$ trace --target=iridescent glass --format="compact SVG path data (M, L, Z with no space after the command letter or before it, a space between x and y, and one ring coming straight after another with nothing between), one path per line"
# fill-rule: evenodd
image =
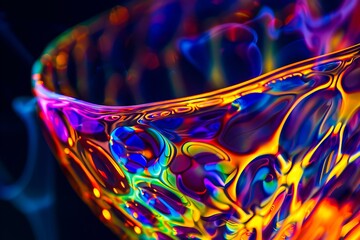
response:
M83 200L102 221L118 235L136 239L360 239L359 187L360 177L359 163L360 137L360 76L358 34L353 25L358 19L353 14L359 5L345 1L327 13L305 1L277 3L246 1L150 1L118 7L68 31L52 43L34 67L33 81L41 118L51 146L72 185Z

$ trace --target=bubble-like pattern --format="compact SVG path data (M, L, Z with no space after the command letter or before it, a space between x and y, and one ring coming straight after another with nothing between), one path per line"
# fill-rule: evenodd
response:
M160 239L182 239L186 238L203 239L306 239L316 231L317 238L348 239L358 236L359 205L360 99L357 74L359 61L359 45L338 53L303 62L256 79L218 94L171 104L165 104L146 109L134 109L134 114L142 113L135 124L126 124L120 120L123 115L115 109L106 113L84 109L82 103L42 96L39 102L43 119L55 142L57 153L63 166L82 197L116 233L121 230L134 237ZM190 112L175 112L165 116L153 113L181 107L185 109L194 103L198 108ZM104 137L97 137L97 129L102 129ZM89 134L89 124L94 134ZM83 119L81 124L75 119Z
M139 53L124 43L115 44L109 40L111 33L119 34L117 41L129 41L125 34L137 26L124 24L138 14L123 7L116 8L93 26L107 26L107 31L87 36L88 29L80 27L70 32L71 39L59 40L55 49L43 56L41 68L35 65L34 90L38 98L39 112L53 149L73 186L81 197L101 220L121 237L125 235L133 239L360 239L360 44L342 50L295 63L264 74L275 67L262 58L263 52L258 45L259 38L249 24L228 24L235 15L249 18L253 15L267 19L269 10L255 14L255 6L248 7L245 1L200 1L190 5L193 15L187 15L181 1L170 1L165 4L155 4L146 18L152 25L140 35L145 47ZM168 92L166 82L173 81L170 72L182 75L176 94L181 94L181 85L188 91L183 94L203 93L194 96L136 105L125 106L131 98L138 98L133 101L163 100L153 88L159 80L166 99L175 97ZM87 101L97 98L114 103L121 102L123 106L108 106L92 104L69 96L83 96ZM306 10L311 7L305 3L290 6L298 10L298 21L307 21L304 17L315 13ZM182 30L187 33L176 42L178 53L173 55L169 46ZM270 20L266 26L272 39L281 34ZM323 48L315 44L314 39L306 39L315 53L323 53ZM241 12L236 15L227 14L234 6L247 8L249 12ZM77 82L73 82L70 69L76 67L80 76ZM216 15L223 23L212 27L210 19ZM305 24L302 34L317 38L317 32L310 33ZM97 55L92 42L99 41L102 54ZM325 37L318 45L324 44L331 50L340 50L327 44L329 40ZM105 82L97 81L96 76L108 75ZM190 19L196 19L199 25L191 25ZM134 63L140 53L147 55ZM113 90L119 88L123 90L120 94ZM304 43L293 41L297 47ZM316 25L319 31L326 26ZM99 89L105 88L106 97ZM73 55L67 55L67 51L74 51ZM286 31L295 26L289 24ZM121 28L125 28L125 32L117 32ZM135 85L142 88L134 90Z

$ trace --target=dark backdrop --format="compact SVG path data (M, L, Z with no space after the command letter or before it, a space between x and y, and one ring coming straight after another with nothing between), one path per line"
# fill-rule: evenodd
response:
M41 0L0 0L0 135L0 161L9 171L14 178L18 178L22 171L26 161L27 155L28 138L25 126L10 107L13 99L19 96L31 96L31 86L30 82L31 68L34 60L39 57L45 46L54 38L62 32L78 23L94 16L120 3L120 0ZM57 226L59 233L59 239L117 239L93 214L89 209L77 196L68 183L57 164L56 165L55 176L56 181L55 185L56 201L55 206L56 212ZM10 203L0 200L0 240L22 239L29 240L34 239L30 225L25 216ZM55 161L53 158L48 161Z

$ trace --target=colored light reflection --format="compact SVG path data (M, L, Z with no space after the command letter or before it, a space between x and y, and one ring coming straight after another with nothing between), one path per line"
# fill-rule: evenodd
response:
M287 1L279 6L267 2L229 1L196 1L192 4L174 0L164 3L154 2L115 8L88 26L82 25L69 32L54 43L35 67L34 91L38 98L41 119L54 142L53 149L72 184L82 198L108 227L120 236L127 234L129 238L162 239L354 239L359 238L360 204L360 159L360 88L358 30L351 27L357 16L351 15L359 6L356 1L326 6L305 1ZM343 31L344 26L355 31L350 35ZM93 103L111 103L118 106L97 105Z

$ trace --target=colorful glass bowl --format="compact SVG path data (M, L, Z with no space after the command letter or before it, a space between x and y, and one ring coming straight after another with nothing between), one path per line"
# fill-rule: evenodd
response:
M89 22L73 28L50 45L34 67L33 76L34 92L38 100L39 112L49 143L72 185L82 199L102 221L118 235L136 239L352 239L359 237L360 129L360 73L359 56L360 45L295 63L261 75L257 66L262 64L260 51L256 46L256 37L248 26L229 25L225 20L220 26L213 27L198 39L189 37L194 29L184 23L188 35L179 41L179 30L175 23L180 20L175 7L176 0L168 4L155 6L147 13L149 6L135 5L130 8L117 7ZM221 61L221 70L208 61L206 40L211 37L213 42L224 44L224 51L229 50ZM226 62L231 55L232 44L242 51L235 60L241 62L240 66L226 67L232 62ZM141 18L144 12L150 17Z

